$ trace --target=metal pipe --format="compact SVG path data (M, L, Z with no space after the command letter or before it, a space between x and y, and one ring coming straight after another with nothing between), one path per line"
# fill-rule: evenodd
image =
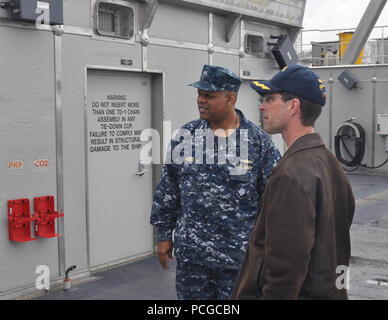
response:
M343 57L341 61L340 60L340 65L351 65L355 63L359 57L362 50L374 27L378 19L386 4L387 0L371 0L361 20Z
M63 126L62 103L62 38L54 34L55 58L55 91L56 99L55 103L56 125L56 156L57 190L57 206L58 212L64 212L64 178L63 169L64 165L63 160ZM58 232L62 236L58 238L58 248L59 270L59 275L63 275L65 271L65 227L63 218L57 220Z
M76 265L74 265L70 267L65 271L65 279L69 279L69 273L74 270L76 269Z
M71 279L69 277L69 272L70 272L76 269L76 265L74 265L70 267L65 271L64 286L64 290L70 290L71 286Z

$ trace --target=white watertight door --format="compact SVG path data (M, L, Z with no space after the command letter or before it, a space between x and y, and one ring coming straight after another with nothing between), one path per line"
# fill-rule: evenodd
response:
M86 122L87 172L87 188L89 257L91 268L133 259L152 253L153 240L152 229L149 223L149 219L152 201L152 178L151 165L143 168L139 166L141 146L140 135L143 129L151 128L151 76L146 74L116 71L88 70L87 77Z

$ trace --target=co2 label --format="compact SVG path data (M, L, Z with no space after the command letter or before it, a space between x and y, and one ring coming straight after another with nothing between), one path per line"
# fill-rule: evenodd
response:
M47 168L48 166L48 160L35 160L34 163L34 167L37 168Z

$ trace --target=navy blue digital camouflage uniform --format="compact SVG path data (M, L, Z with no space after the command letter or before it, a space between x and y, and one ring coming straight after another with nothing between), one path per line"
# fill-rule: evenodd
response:
M179 164L173 162L164 165L160 181L155 192L150 222L157 227L158 242L171 241L174 229L174 250L177 261L176 288L178 298L184 300L226 300L230 298L248 243L249 235L254 224L262 194L273 168L280 159L280 154L269 137L257 126L246 119L242 112L236 109L240 119L240 126L230 137L222 138L214 135L214 164L206 164L206 151L196 159L195 147L199 140L195 138L196 130L212 130L208 121L198 119L181 127L191 133L192 155L185 158L183 163ZM231 145L236 148L236 155L240 155L240 134L247 143L248 149L247 159L227 159L226 163L218 159L218 155L222 153L219 149L226 148L226 155ZM182 141L173 139L170 146L170 153ZM236 168L243 168L242 174L236 174Z

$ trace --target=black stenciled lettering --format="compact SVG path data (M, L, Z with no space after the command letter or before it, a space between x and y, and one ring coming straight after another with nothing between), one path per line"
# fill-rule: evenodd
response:
M138 102L128 102L127 106L129 107L127 108L138 108L140 107L140 103Z
M107 100L124 100L125 102L126 98L126 95L118 95L111 94L107 95Z
M106 146L91 146L90 148L90 152L107 152L111 151L111 147L108 145Z
M132 109L134 110L130 109L128 111L128 115L140 115L140 110L138 109Z

